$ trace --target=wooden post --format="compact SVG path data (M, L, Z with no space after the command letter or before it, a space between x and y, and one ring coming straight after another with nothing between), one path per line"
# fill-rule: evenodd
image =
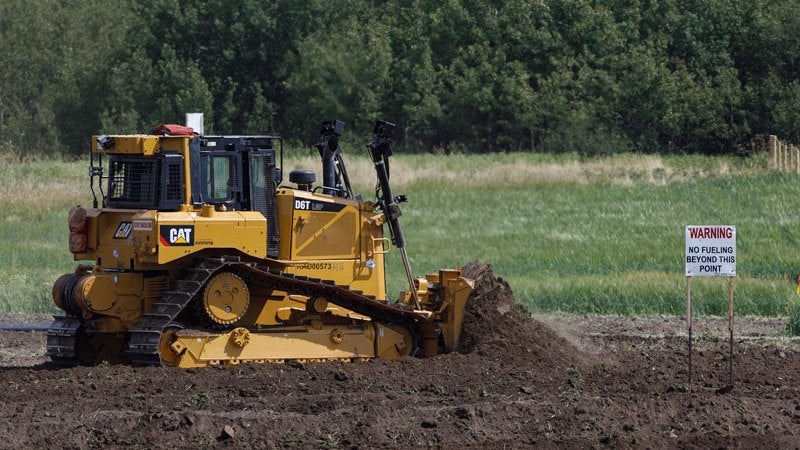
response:
M788 149L788 144L781 142L780 145L782 152L782 156L783 158L781 166L781 171L786 171L788 164L788 153L789 147Z
M781 145L783 156L783 162L781 166L781 171L786 171L789 164L789 145L785 143L782 142Z
M734 325L734 277L730 276L728 284L729 306L729 335L730 339L729 360L729 386L733 387L733 367L734 345L733 331Z
M781 168L781 172L782 172L787 169L786 168L786 144L780 141L778 141L778 148L781 150L778 152L781 156L781 162L780 164Z
M796 147L793 146L795 157L795 173L799 175L800 175L800 148Z
M770 166L768 168L773 170L777 169L777 137L774 135L769 135L768 140L769 161L768 165Z
M692 381L692 316L691 293L691 276L687 276L686 292L687 310L687 317L688 339L688 384L691 389Z
M779 151L779 156L780 160L779 164L779 168L780 172L785 170L786 160L786 145L782 142L779 141L778 145Z

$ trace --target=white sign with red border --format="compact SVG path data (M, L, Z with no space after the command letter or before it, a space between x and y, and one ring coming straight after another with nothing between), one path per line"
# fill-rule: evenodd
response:
M686 249L685 264L686 276L724 276L731 277L736 275L736 226L724 225L687 225L685 232L685 245Z
M151 220L134 220L133 223L133 230L136 231L152 231L153 229L153 221Z

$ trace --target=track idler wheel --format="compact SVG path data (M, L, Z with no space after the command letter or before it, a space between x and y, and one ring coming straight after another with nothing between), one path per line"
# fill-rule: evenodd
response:
M403 335L403 341L405 344L405 346L397 348L398 352L401 356L408 356L416 353L415 342L415 338L413 334L407 327L399 325L394 325L389 327Z
M229 272L222 272L212 277L208 282L203 292L201 301L202 310L207 318L214 324L221 325L232 325L241 319L247 311L250 300L250 293L244 280L236 274Z
M159 355L163 366L175 366L180 355L173 350L172 345L175 341L175 334L184 328L184 326L178 323L172 323L162 332L159 343Z

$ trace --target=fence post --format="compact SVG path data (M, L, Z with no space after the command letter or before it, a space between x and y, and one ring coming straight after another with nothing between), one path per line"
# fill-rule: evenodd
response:
M796 174L800 175L800 147L794 147L793 145L794 150L795 160L795 165L794 169Z
M787 145L784 143L779 141L780 165L780 171L785 171L787 158Z
M769 162L769 169L777 169L777 137L774 135L769 135L768 140Z
M786 144L785 149L786 155L785 162L784 171L788 171L793 164L793 157L792 148L790 144Z
M784 153L784 161L783 170L784 172L788 170L789 170L790 160L790 145L787 143L783 143Z

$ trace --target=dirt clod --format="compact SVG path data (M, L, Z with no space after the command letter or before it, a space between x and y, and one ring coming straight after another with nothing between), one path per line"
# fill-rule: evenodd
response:
M236 435L236 431L234 431L232 426L228 425L225 425L222 429L222 434L219 436L223 439L233 439Z

